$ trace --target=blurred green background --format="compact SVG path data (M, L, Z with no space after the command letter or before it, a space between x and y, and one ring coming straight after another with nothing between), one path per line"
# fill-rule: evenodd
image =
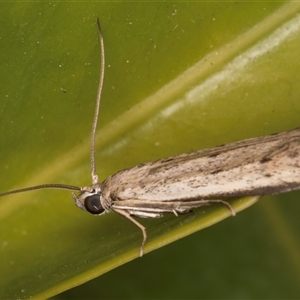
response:
M143 162L243 139L299 127L300 93L300 35L299 4L295 2L262 2L79 2L17 2L1 3L1 23L0 36L1 54L0 149L1 191L48 182L58 182L81 186L90 184L89 138L99 73L100 60L95 18L100 18L105 40L106 70L97 140L97 169L101 180L121 169ZM127 221L114 214L95 218L75 208L68 192L47 190L0 199L0 252L0 299L46 298L56 295L54 299L125 298L297 298L300 291L299 232L298 204L299 192L261 199L256 205L232 218L136 259L141 239L140 231ZM152 250L228 216L226 209L213 207L180 217L168 216L162 219L140 221L148 228L149 240L146 251ZM243 199L231 202L238 211L253 203L255 199ZM111 269L113 270L85 284L81 284Z

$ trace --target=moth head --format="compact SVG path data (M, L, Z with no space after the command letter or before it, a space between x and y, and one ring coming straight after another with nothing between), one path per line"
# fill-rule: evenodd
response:
M76 206L92 214L96 215L100 215L106 212L105 208L103 206L101 201L102 197L101 189L99 184L97 184L89 187L85 187L81 188L81 193L78 195L72 193L72 197L74 201Z

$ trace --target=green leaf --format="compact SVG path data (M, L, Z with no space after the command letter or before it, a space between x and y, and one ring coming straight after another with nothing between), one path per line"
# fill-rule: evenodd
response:
M77 3L25 3L3 3L1 9L2 30L0 39L2 58L1 77L0 130L1 134L0 145L1 191L45 183L58 182L81 186L90 185L89 140L98 80L100 60L95 18L100 18L103 31L106 53L106 70L99 126L97 133L97 173L102 180L121 169L133 166L139 163L247 138L290 129L299 125L300 94L299 49L300 22L298 15L300 7L299 3L212 3L143 2ZM1 233L0 298L47 298L85 282L138 257L142 233L133 224L113 213L96 218L75 208L67 191L42 190L3 198L0 202ZM246 236L257 234L264 241L262 228L266 228L267 235L277 229L283 230L269 243L284 243L283 251L288 261L289 275L272 272L271 263L265 266L273 280L276 273L280 280L288 284L278 293L269 293L265 295L296 295L296 281L290 274L298 272L296 228L288 225L288 212L282 214L272 200L268 207L263 199L257 212L264 215L259 219L242 214L201 233L211 235L208 243L215 242L215 249L209 249L199 237L195 246L188 247L188 238L181 241L181 253L175 264L166 246L161 252L168 267L183 264L197 269L206 264L201 280L206 285L199 287L199 279L176 267L178 282L168 274L169 290L154 289L149 277L157 276L158 284L168 285L161 269L162 260L158 257L154 262L145 257L129 264L127 268L136 267L135 272L129 268L121 281L111 278L100 290L101 298L175 297L171 290L182 290L182 296L200 297L254 297L262 294L255 284L253 290L238 290L234 284L235 293L226 286L230 283L245 285L239 277L234 281L224 267L209 273L210 266L219 255L219 265L240 262L236 267L247 278L258 278L252 270L244 267L247 257L238 257L238 253L270 253L253 238L249 244ZM141 221L146 227L149 238L145 249L147 253L219 221L231 215L224 207L213 206L178 217L170 215L162 219ZM231 200L237 212L256 202L255 197ZM196 293L183 293L183 277L190 278ZM279 284L271 284L261 275L260 280L272 291ZM138 282L143 279L147 285L144 289L130 280L131 275ZM96 297L95 289L89 295L83 286L82 298ZM220 294L208 287L211 283L220 285ZM230 243L217 244L226 235ZM295 200L292 215L297 220ZM253 256L253 262L267 259ZM202 246L208 251L201 253ZM147 269L138 269L148 264Z

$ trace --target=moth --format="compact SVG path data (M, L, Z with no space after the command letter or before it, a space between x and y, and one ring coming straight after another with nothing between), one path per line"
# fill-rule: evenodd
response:
M216 204L221 204L228 208L233 217L236 212L225 199L229 197L254 196L259 196L282 193L300 188L300 127L294 130L257 138L253 138L213 148L167 158L138 165L132 168L120 171L100 183L96 174L95 153L95 137L98 119L104 76L105 59L104 44L99 19L97 19L98 34L100 43L101 65L95 112L91 135L91 174L92 182L91 186L80 187L62 184L48 184L40 185L8 191L0 194L0 197L39 189L56 188L77 191L79 194L71 193L76 206L94 215L101 215L107 212L113 211L123 216L139 227L142 232L143 237L140 249L140 256L142 256L147 238L146 228L134 218L153 218L162 217L164 213L171 213L175 215L187 213L198 207Z

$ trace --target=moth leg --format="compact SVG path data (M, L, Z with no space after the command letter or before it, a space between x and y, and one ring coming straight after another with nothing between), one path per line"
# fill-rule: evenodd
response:
M175 207L176 212L181 213L185 213L191 209L203 206L215 204L219 204L223 205L227 207L231 213L232 217L236 215L236 213L231 205L227 202L223 200L219 200L209 199L207 200L196 200L188 202L180 202L176 208ZM173 212L174 214L174 209Z
M173 209L172 211L175 216L178 217L178 214L176 210L177 209Z
M236 213L231 205L227 202L223 200L202 200L203 204L210 205L215 203L224 205L225 206L230 210L232 216L235 216L236 214Z
M142 245L141 243L140 252L140 257L142 257L143 256L144 248L147 238L146 228L132 217L131 216L129 213L121 209L114 208L113 211L114 211L119 214L125 217L132 222L138 227L141 229L143 236Z

